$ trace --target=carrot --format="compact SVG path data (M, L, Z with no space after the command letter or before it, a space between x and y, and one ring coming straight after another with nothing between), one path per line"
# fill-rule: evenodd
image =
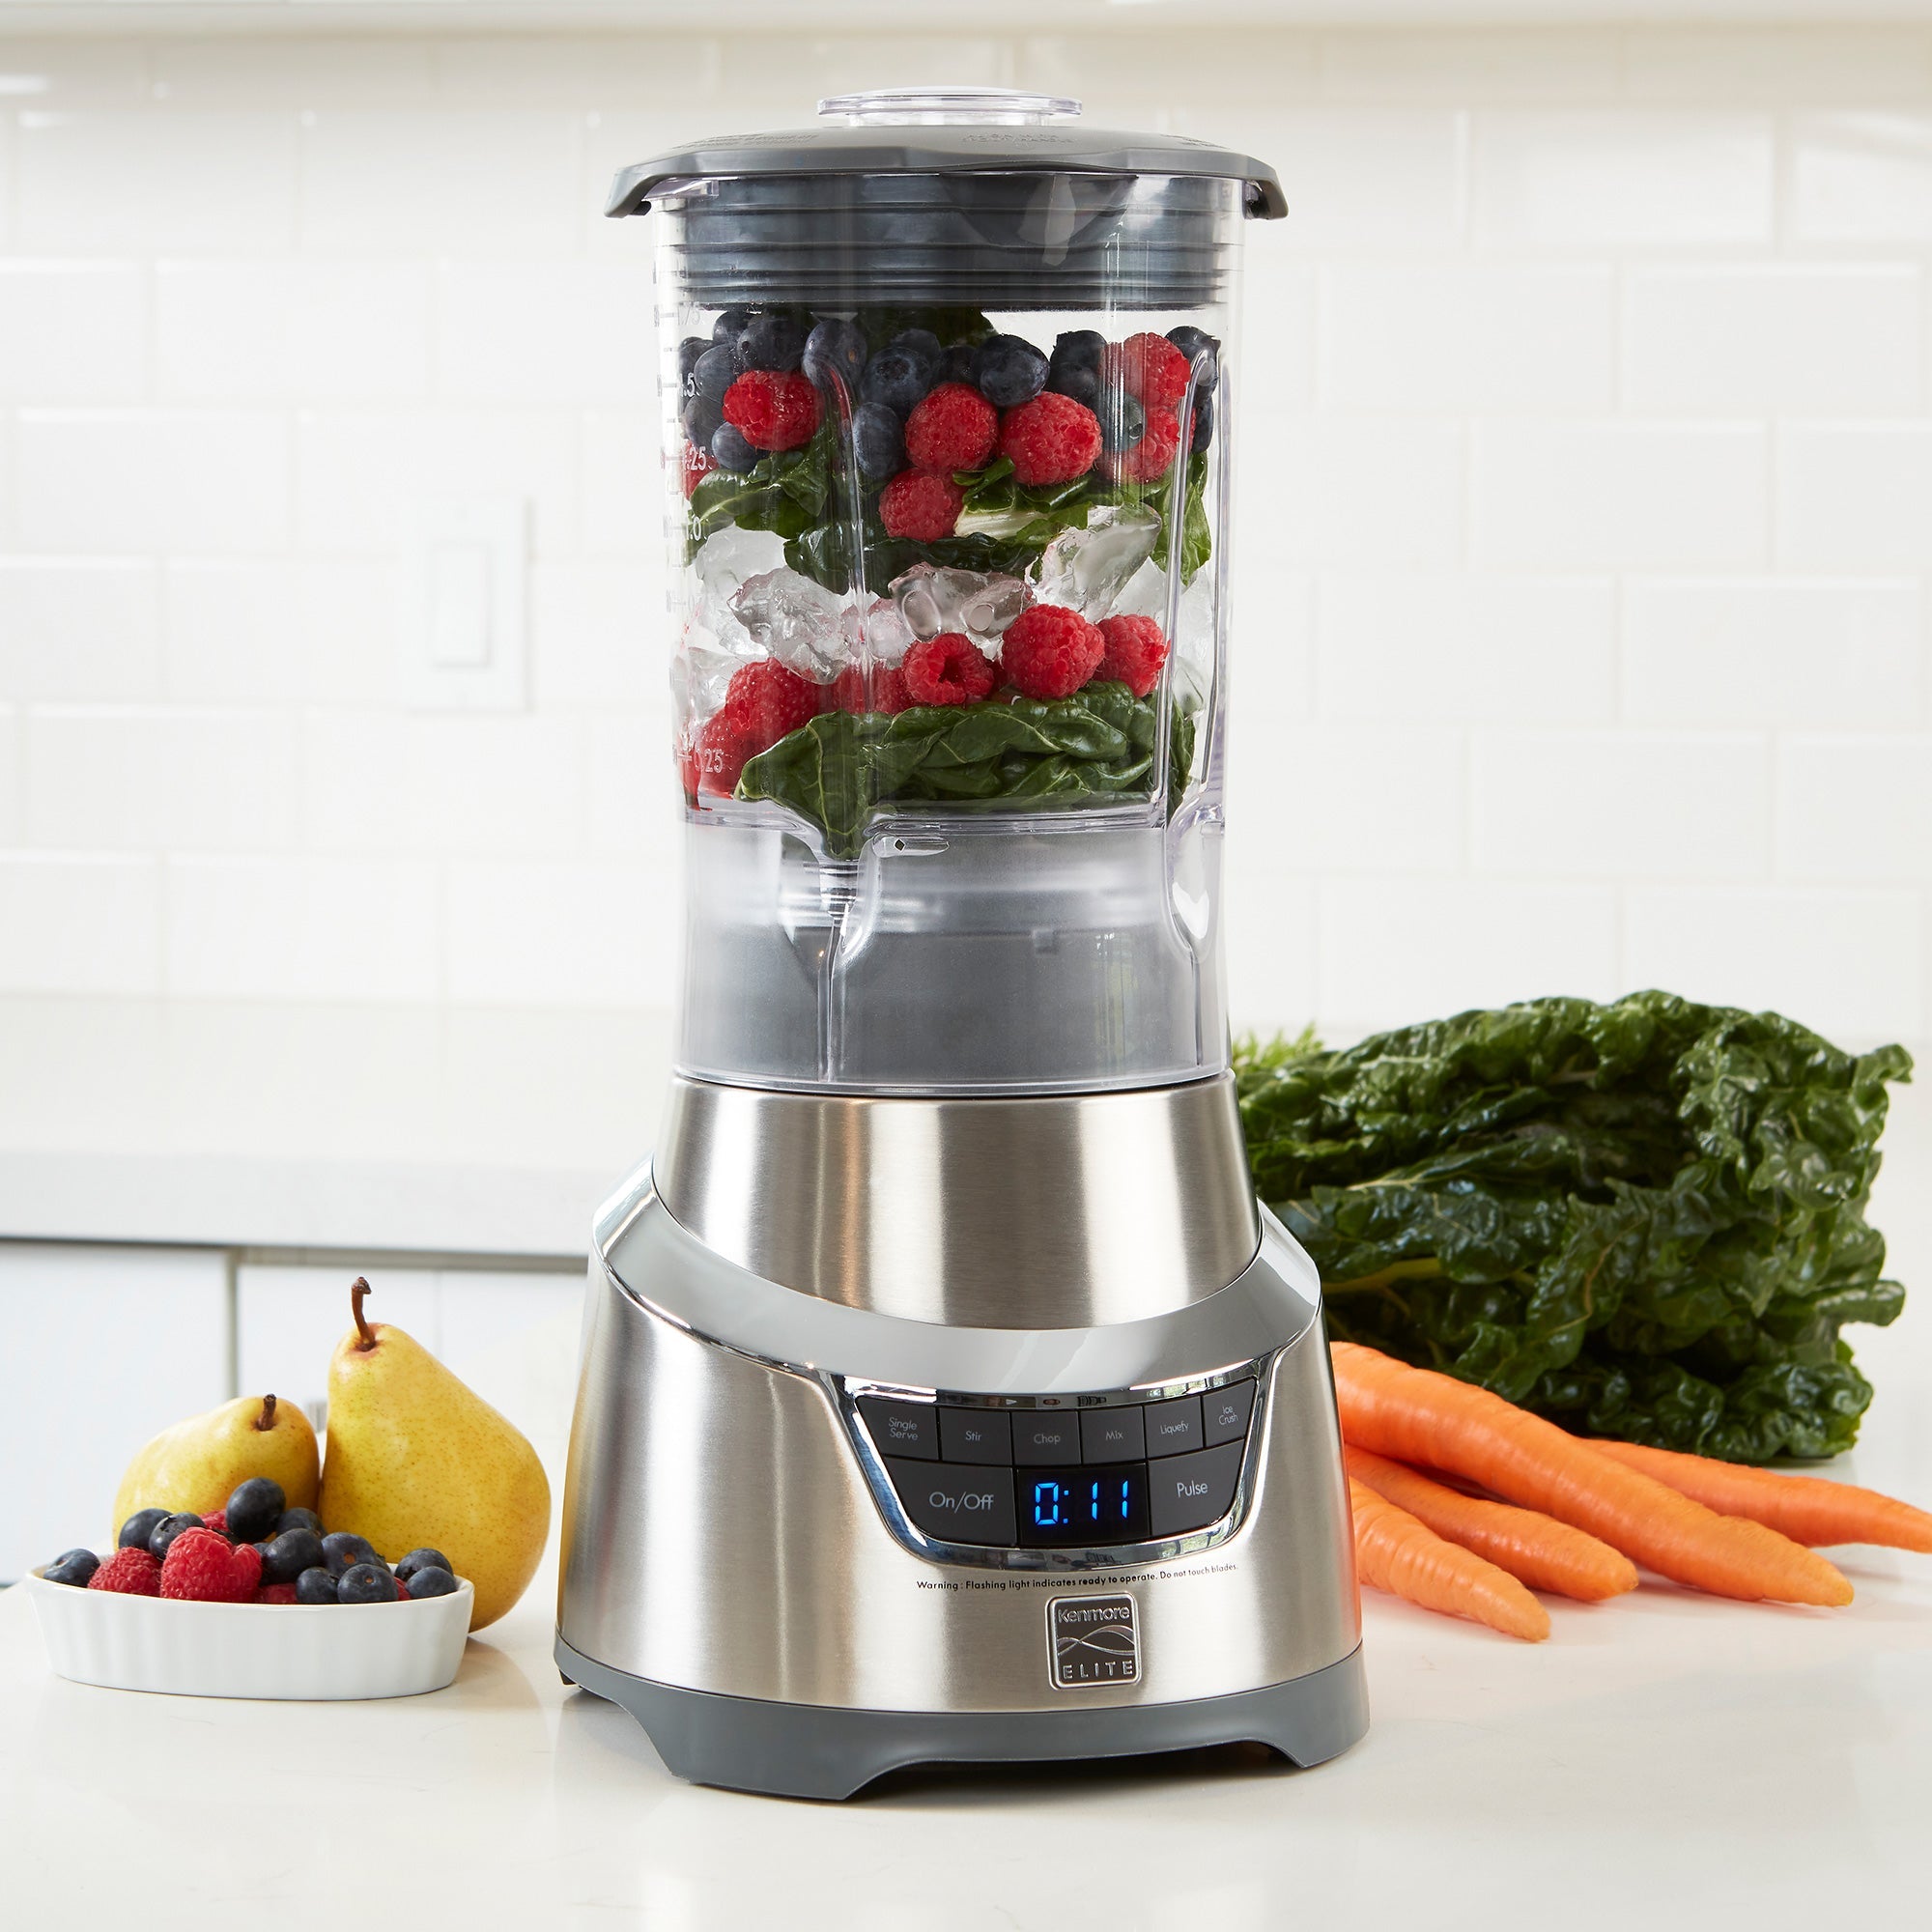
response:
M1539 1642L1550 1634L1548 1612L1520 1581L1472 1551L1448 1541L1353 1477L1350 1481L1359 1575L1363 1581L1435 1611L1477 1620L1505 1634Z
M1835 1605L1851 1602L1852 1587L1832 1564L1762 1524L1716 1513L1484 1389L1406 1365L1361 1346L1338 1342L1330 1346L1344 1440L1381 1456L1445 1470L1593 1534L1663 1577L1723 1596Z
M1723 1514L1749 1519L1808 1546L1864 1543L1932 1553L1932 1514L1872 1490L1820 1478L1787 1474L1615 1440L1591 1438L1588 1446Z
M1465 1495L1410 1468L1350 1445L1344 1451L1350 1475L1415 1518L1438 1535L1470 1549L1528 1585L1590 1603L1635 1589L1639 1577L1629 1558L1583 1531L1533 1511Z

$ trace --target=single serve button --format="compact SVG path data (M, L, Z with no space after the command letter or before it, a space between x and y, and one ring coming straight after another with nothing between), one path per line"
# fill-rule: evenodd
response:
M860 1397L857 1406L882 1457L915 1457L937 1461L940 1451L935 1408L932 1405L898 1402L873 1397Z
M1016 1540L1013 1479L1009 1470L887 1460L887 1467L903 1507L914 1524L927 1536L952 1543L1011 1547Z

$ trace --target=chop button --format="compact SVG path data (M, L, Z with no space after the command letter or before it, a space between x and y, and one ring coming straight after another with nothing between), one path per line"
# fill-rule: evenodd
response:
M1203 1528L1218 1520L1231 1508L1241 1464L1243 1444L1232 1443L1215 1448L1158 1461L1151 1464L1151 1534L1155 1538L1171 1537Z
M1015 1541L1015 1514L1012 1477L1008 1470L888 1460L887 1467L908 1518L927 1536L951 1543L1011 1547Z

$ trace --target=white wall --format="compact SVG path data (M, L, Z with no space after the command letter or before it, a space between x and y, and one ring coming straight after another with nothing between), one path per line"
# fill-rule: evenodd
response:
M1048 84L1085 98L1092 118L1212 135L1276 161L1295 212L1252 240L1239 554L1231 929L1238 1017L1350 1030L1551 989L1604 995L1643 982L1785 1009L1850 1038L1925 1033L1932 1010L1932 751L1925 580L1932 569L1932 31L1614 32L1237 35L1082 40L109 40L0 45L0 993L372 1004L449 1023L470 1009L657 1009L668 1000L668 788L646 228L595 213L612 169L686 134L798 120L832 88L919 78ZM532 505L532 707L523 716L461 719L409 713L398 695L397 564L412 503L446 491L514 494Z

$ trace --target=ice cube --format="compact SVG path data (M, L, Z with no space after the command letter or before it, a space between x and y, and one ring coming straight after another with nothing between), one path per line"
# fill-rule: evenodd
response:
M727 601L750 577L776 570L783 564L784 541L774 532L749 529L728 524L712 534L698 550L692 566L700 589Z
M963 569L918 564L891 583L890 588L900 618L912 636L923 640L946 633L964 634L990 654L1001 636L1032 600L1024 581L1002 574L985 574Z
M1034 570L1034 592L1037 602L1070 608L1093 622L1117 613L1117 600L1129 582L1151 557L1160 527L1159 515L1145 507L1103 505L1092 511L1088 526L1065 529L1050 542Z
M897 668L915 639L895 601L888 597L881 597L872 604L866 614L863 626L864 647L873 663L890 668Z
M721 705L731 676L742 665L764 655L745 627L718 598L705 591L688 620L671 664L670 682L675 715L692 725L701 724Z
M730 598L730 609L755 644L804 676L822 682L830 680L855 654L845 608L838 596L802 573L782 567L747 578Z

